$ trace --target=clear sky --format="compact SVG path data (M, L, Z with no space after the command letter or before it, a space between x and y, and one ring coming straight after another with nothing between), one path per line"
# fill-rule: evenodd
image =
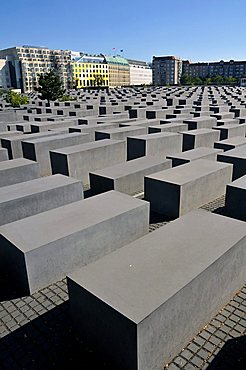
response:
M45 46L56 49L69 49L91 53L117 54L123 48L123 55L128 58L151 61L153 55L174 55L179 56L183 59L190 59L194 61L210 61L236 59L234 60L246 59L246 0L104 0L2 0L0 8L1 20L0 43L0 49L18 45L28 45Z

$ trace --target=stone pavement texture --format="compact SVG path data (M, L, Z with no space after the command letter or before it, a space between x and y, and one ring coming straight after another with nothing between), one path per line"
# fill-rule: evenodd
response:
M30 296L13 299L14 291L6 277L1 277L0 308L0 370L7 370L71 370L78 369L87 370L92 369L111 370L107 364L97 358L94 353L79 340L73 330L69 310L67 288L65 279L49 286ZM183 369L190 370L197 369L220 370L246 370L246 286L244 286L235 296L196 336L171 363L166 365L164 369L172 370ZM210 203L202 208L214 212L223 213L224 197ZM150 232L167 223L160 215L151 214Z

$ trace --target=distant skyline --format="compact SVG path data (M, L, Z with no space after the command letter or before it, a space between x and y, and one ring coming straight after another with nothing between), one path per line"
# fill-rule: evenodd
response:
M245 24L246 0L156 0L151 2L144 0L117 0L98 0L90 1L72 0L68 1L62 0L12 0L11 2L5 1L1 4L1 21L0 50L8 47L26 45L45 46L51 49L68 49L90 53L119 54L130 59L137 59L150 62L153 56L173 55L196 62L207 62L223 60L246 60L246 50L245 46L246 32Z

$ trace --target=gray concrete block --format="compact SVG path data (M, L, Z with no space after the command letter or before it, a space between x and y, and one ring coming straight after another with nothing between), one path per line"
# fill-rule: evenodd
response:
M161 124L154 126L149 126L148 131L149 134L163 132L170 132L177 133L189 130L187 124L177 123L171 123L169 124Z
M53 122L49 121L49 122L40 123L36 122L36 123L30 125L31 131L33 133L48 131L50 129L65 128L71 126L78 126L77 119L65 119L67 120Z
M222 149L217 149L202 147L201 147L187 151L179 153L174 153L176 154L166 156L167 159L171 159L172 161L172 167L174 167L199 159L213 160L217 160L217 154L222 152Z
M59 173L77 178L82 180L84 184L89 184L89 172L127 161L126 160L126 141L111 140L107 139L105 140L101 140L85 144L68 147L53 151L50 151L50 157L53 174Z
M135 135L142 135L147 134L147 127L143 127L139 126L135 127L126 127L114 128L103 130L98 129L98 131L95 131L95 140L111 139L114 140L126 140L128 136Z
M0 162L3 161L5 161L9 159L8 154L8 153L7 149L3 148L0 147Z
M242 222L201 210L197 210L186 215L87 266L68 275L68 288L71 313L74 325L80 337L87 346L93 350L94 354L109 362L113 369L122 370L160 370L176 356L184 347L234 295L245 282L246 276L246 256L245 252L246 238L246 225Z
M127 160L130 160L145 156L153 156L161 154L162 155L166 155L181 151L182 143L182 137L179 133L160 132L162 133L151 134L132 137L127 137Z
M49 175L52 173L51 168L50 160L49 151L59 148L67 147L73 145L83 144L83 143L87 142L88 136L81 133L68 133L70 134L53 135L40 138L22 141L21 145L22 145L23 154L24 158L25 158L39 162L41 176Z
M182 132L183 138L183 151L185 151L193 149L200 147L209 147L213 148L214 146L214 142L219 140L220 135L219 131L211 129L196 129L198 130L193 130L185 132Z
M87 264L135 240L148 232L149 220L149 203L121 193L112 191L67 205L4 225L0 227L0 263L1 271L5 270L25 294L31 293L63 278L66 274L79 267Z
M229 163L233 164L233 180L235 180L240 177L244 176L246 173L246 145L242 145L242 146L229 150L228 151L224 153L218 154L217 159L220 162Z
M226 215L244 221L246 221L246 175L245 175L232 182L228 184L226 190L225 207Z
M22 141L35 138L40 138L48 136L53 136L59 134L55 132L42 132L44 133L28 134L29 135L23 134L19 135L7 136L1 139L1 145L8 150L9 159L23 158L22 144L21 146Z
M0 187L7 186L14 184L31 180L35 179L40 177L40 171L38 163L25 159L21 158L19 159L9 160L0 162Z
M229 150L234 149L243 145L246 145L246 138L242 136L237 136L228 139L219 141L214 143L214 148L221 149L224 151L228 151Z
M204 128L210 129L217 124L217 120L215 117L205 116L201 116L203 117L199 117L191 119L184 120L183 122L188 125L188 130L194 130Z
M173 168L162 171L145 177L144 186L144 196L146 200L150 202L151 209L156 212L164 215L170 218L177 218L194 209L198 208L211 201L225 194L226 186L232 180L232 165L226 164L221 165L221 163L203 159L198 159L189 163Z
M156 157L147 156L140 158L134 160L119 164L96 171L90 173L90 180L91 190L93 194L98 194L107 191L111 190L115 190L132 195L133 194L139 192L143 192L144 188L144 176L149 174L169 168L171 168L171 161L166 159L160 156Z
M81 181L59 174L57 175L40 178L12 185L5 186L0 188L0 225L2 225L52 209L83 199L83 190Z
M229 125L225 125L214 127L213 128L214 130L218 130L220 133L220 140L224 140L232 137L239 136L245 137L245 124L227 124Z

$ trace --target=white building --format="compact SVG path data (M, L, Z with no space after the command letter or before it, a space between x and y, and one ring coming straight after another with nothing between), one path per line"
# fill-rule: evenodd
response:
M0 59L0 89L6 89L11 87L11 83L10 79L9 68L8 63L6 59Z
M130 67L130 85L148 85L152 84L152 70L149 65L148 63L141 61L127 59Z

